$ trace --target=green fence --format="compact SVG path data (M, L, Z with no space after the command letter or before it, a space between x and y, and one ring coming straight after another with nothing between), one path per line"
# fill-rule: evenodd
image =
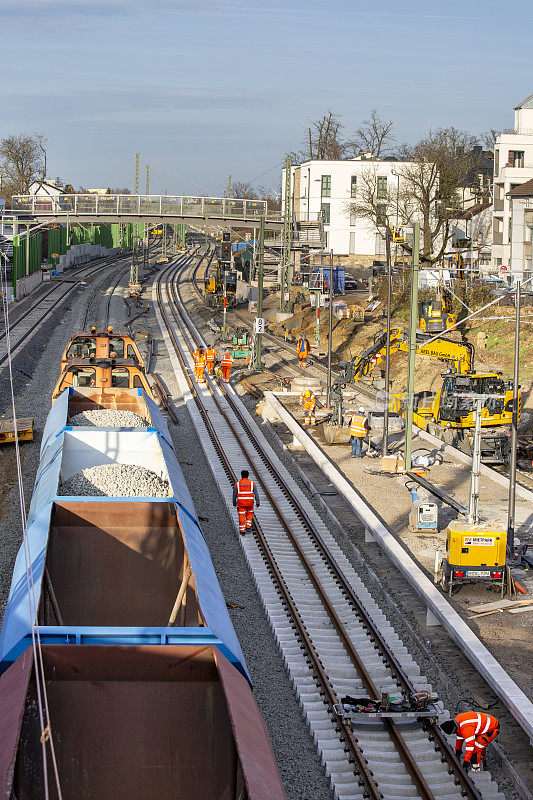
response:
M16 291L16 281L20 278L33 273L40 269L42 258L42 232L29 237L29 247L28 260L26 256L27 250L27 236L21 235L15 238L13 244L13 285L15 293Z

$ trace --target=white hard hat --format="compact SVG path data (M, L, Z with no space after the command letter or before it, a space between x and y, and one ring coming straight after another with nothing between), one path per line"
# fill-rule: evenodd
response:
M365 408L362 406L360 406L358 410L360 414L361 413L365 413Z

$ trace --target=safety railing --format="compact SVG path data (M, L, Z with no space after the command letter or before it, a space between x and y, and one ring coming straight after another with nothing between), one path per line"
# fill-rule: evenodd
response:
M17 195L12 197L12 207L14 211L25 212L34 216L54 215L135 216L149 216L160 217L169 216L215 218L224 218L233 217L243 219L257 218L264 215L270 218L281 218L280 212L268 213L267 201L242 199L160 195L127 195L66 194L55 197L43 197L31 195Z

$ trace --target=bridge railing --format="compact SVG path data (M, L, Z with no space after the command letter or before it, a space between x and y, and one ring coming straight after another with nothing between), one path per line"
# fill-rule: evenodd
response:
M242 199L160 195L127 195L66 194L55 197L44 197L32 195L17 195L12 197L12 209L18 211L27 212L33 216L62 215L71 214L75 216L85 215L148 216L160 217L169 216L220 218L234 217L247 219L268 214L267 201ZM274 212L270 217L279 216L279 212Z

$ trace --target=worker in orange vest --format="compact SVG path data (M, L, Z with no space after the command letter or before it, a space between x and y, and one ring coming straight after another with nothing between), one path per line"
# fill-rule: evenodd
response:
M362 458L362 448L364 440L370 431L370 424L365 414L365 409L362 405L358 410L358 414L352 416L350 428L350 438L352 457L357 458Z
M221 361L222 375L223 382L227 382L229 381L233 360L232 354L229 350L225 352Z
M255 482L250 480L248 470L241 470L241 480L236 482L233 491L233 506L237 508L239 523L239 531L240 535L244 536L246 531L251 528L254 510L254 501L260 506L259 496Z
M300 366L307 366L307 361L309 356L310 350L310 343L306 336L302 335L297 342L297 352Z
M316 423L315 409L316 405L316 398L314 393L309 389L305 389L300 396L300 403L304 408L305 413L304 424L309 425Z
M210 345L205 352L207 369L208 374L212 375L214 371L214 365L216 357L216 352L214 347Z
M199 347L194 353L194 359L195 363L194 372L195 379L197 383L205 383L204 371L206 366L206 358L205 351L203 347Z
M482 769L485 758L486 746L495 739L499 733L499 721L491 715L483 712L472 711L459 714L452 720L447 720L440 725L441 729L448 735L456 734L455 753L460 758L464 744L465 750L464 754L463 767L467 770L471 765L473 770Z

